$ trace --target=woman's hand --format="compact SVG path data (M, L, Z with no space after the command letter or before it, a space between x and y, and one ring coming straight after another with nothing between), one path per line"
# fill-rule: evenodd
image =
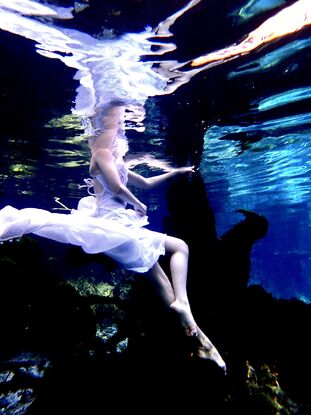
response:
M173 169L173 171L176 171L174 172L182 174L189 173L194 173L195 171L195 166L186 166L184 167L178 167Z
M134 205L134 210L141 216L145 216L147 213L147 206L144 204L140 202L138 202L138 203Z

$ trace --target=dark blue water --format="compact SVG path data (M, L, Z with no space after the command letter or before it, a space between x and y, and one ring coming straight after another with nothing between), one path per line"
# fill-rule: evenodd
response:
M122 39L126 33L143 33L147 25L153 28L167 17L184 7L188 2L144 3L129 2L113 7L111 3L83 2L70 19L28 16L26 20L40 24L40 28L26 25L25 20L1 31L1 115L3 127L1 134L1 205L9 203L18 207L33 206L49 209L60 207L53 198L60 197L64 204L74 208L79 197L85 195L79 187L87 173L88 152L80 116L93 106L89 95L77 91L84 76L75 76L83 59L65 60L91 51L98 65L88 66L89 73L94 75L93 93L97 91L96 102L109 101L117 91L122 96L129 96L134 105L143 105L145 113L141 123L145 131L128 131L131 149L136 152L145 151L162 158L172 155L172 162L188 161L198 155L200 172L204 180L208 197L215 214L217 232L220 236L243 218L234 210L242 208L265 215L269 222L269 233L253 246L251 261L251 283L258 283L278 298L298 298L311 303L310 168L310 104L311 90L310 67L311 53L310 20L295 30L285 28L281 35L243 53L234 47L270 18L290 6L299 3L303 14L310 17L310 2L277 1L212 1L204 0L188 10L170 27L173 37L165 37L163 43L174 43L177 48L164 55L152 57L149 48L140 38ZM149 200L152 221L155 227L161 228L161 215L151 213L161 207L163 216L166 212L164 196L159 193ZM201 64L195 73L189 61L220 50L226 51L223 60L218 56L213 65ZM42 37L42 28L60 28L74 43L55 41L55 33L50 31ZM157 77L147 63L153 60L167 61L168 77L162 64L162 75ZM189 129L197 134L168 140L167 132L173 126L179 132ZM5 12L17 2L3 1L0 5ZM57 10L56 6L71 7L72 2L49 2ZM296 18L292 11L283 21L291 24ZM136 64L135 57L143 55L146 65ZM14 12L14 16L27 17L24 10ZM26 8L40 3L23 2ZM169 102L175 106L165 111ZM180 65L180 72L171 69ZM2 24L7 17L0 15ZM70 113L74 107L78 113ZM117 42L109 43L110 37ZM82 42L78 48L75 42Z

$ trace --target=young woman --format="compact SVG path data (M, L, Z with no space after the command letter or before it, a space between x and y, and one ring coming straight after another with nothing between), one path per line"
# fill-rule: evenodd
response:
M91 179L87 180L90 195L79 200L78 209L68 214L52 213L45 210L30 208L18 210L8 205L0 211L0 240L12 239L30 233L62 242L81 246L86 253L103 253L111 257L124 268L140 273L145 273L153 283L165 304L178 316L186 335L195 339L196 349L195 354L199 357L212 360L225 371L226 365L216 348L198 326L192 314L187 293L188 245L181 239L148 229L147 207L132 192L128 186L150 190L178 174L192 174L194 167L173 168L165 173L146 178L129 170L124 160L126 149L126 141L120 134L120 127L123 119L124 107L118 104L114 104L106 109L101 121L102 128L89 140L91 155L89 171ZM166 275L158 260L161 255L169 255L170 277Z

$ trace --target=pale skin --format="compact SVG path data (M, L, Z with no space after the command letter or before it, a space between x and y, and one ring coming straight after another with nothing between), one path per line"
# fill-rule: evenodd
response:
M148 271L147 275L165 305L178 316L186 335L196 340L196 350L195 355L201 358L212 360L225 371L226 369L225 363L214 345L198 326L192 313L187 292L187 282L189 250L187 244L181 239L166 235L165 244L165 251L170 257L169 263L170 273L170 279L158 262ZM104 131L91 145L90 175L94 177L99 174L103 175L112 192L119 198L132 206L139 215L147 215L147 206L136 197L129 188L121 182L116 165L116 158L113 145L120 123L123 112L121 106L110 108L109 114L103 117ZM129 169L128 176L128 184L134 187L149 190L155 188L174 176L182 174L193 174L194 166L185 167L173 168L168 172L145 178ZM96 193L102 189L96 188L101 185L95 181L94 188Z

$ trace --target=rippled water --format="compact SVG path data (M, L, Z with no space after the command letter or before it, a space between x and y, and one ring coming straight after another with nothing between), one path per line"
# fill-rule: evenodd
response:
M254 246L252 268L252 282L261 284L269 291L280 297L289 298L293 296L309 301L311 285L311 257L310 253L311 241L310 223L311 191L311 162L310 153L311 149L309 129L307 125L301 132L288 131L291 127L286 128L286 120L280 120L279 127L271 127L270 122L245 128L239 126L211 127L205 137L204 154L202 163L204 179L208 186L210 198L216 214L218 229L220 234L241 219L234 211L240 207L263 214L269 221L270 225L268 235ZM247 138L240 135L244 131L250 132L264 130L268 135L256 142L247 142ZM238 140L222 139L228 134L239 134Z
M64 76L59 83L50 81L51 73L40 73L37 80L32 81L35 89L56 87L59 95L66 88L66 102L61 106L61 99L54 101L54 107L45 109L44 116L35 109L41 123L35 132L5 128L2 132L1 178L2 202L22 206L26 204L51 209L54 197L61 197L66 204L74 204L81 195L80 184L87 171L88 154L84 138L87 117L91 116L95 107L103 105L115 98L125 99L132 107L127 127L136 131L136 135L129 134L133 150L150 152L165 158L166 132L170 119L157 103L175 96L177 101L199 94L192 116L187 122L204 122L206 127L202 135L203 147L199 165L216 218L217 231L219 236L242 218L234 210L241 208L255 211L267 217L270 225L268 235L253 246L251 282L260 284L276 296L286 298L296 297L311 302L310 171L310 100L311 96L310 67L310 38L311 1L260 0L225 2L206 1L174 2L166 16L158 10L161 5L154 6L158 21L136 23L137 30L130 33L120 28L109 28L104 14L100 32L91 19L96 11L92 2L82 1L73 15L69 2L41 2L0 0L0 24L3 36L10 36L9 53L5 54L8 37L3 38L3 55L17 61L20 54L27 74L22 78L27 84L32 60L38 66L52 64L56 74ZM14 110L7 110L8 95L16 93L12 79L23 72L23 68L16 68L11 76L5 69L16 65L4 60L1 64L3 79L13 84L2 82L1 114L12 116ZM126 12L111 8L109 16L121 16L126 22ZM27 39L27 50L20 52L21 39ZM15 117L17 124L20 116L17 110Z

